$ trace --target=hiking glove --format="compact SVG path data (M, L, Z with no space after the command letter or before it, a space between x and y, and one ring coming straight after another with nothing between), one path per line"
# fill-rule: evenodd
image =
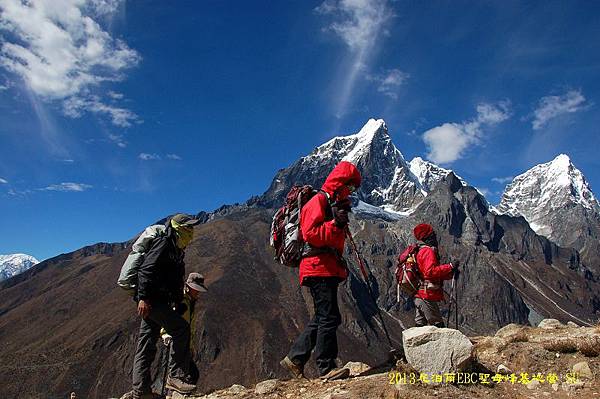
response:
M335 224L338 228L345 229L349 222L348 210L343 208L336 208L338 207L334 208L334 216Z
M459 275L460 275L459 266L460 265L459 261L456 261L452 263L453 277L454 279L458 279Z
M332 206L332 210L335 222L335 224L338 228L345 229L349 222L349 217L348 215L351 210L351 205L350 201L346 199L346 200L339 201Z

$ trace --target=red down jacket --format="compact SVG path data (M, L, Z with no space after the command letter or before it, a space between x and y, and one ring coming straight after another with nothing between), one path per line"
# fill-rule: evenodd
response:
M426 246L421 246L416 257L418 267L421 274L425 281L421 285L421 287L415 295L415 297L428 300L437 301L441 301L444 299L443 294L443 280L447 280L451 279L453 274L451 265L449 264L440 265L439 262L436 250L432 247ZM440 288L435 288L436 286Z
M325 195L317 194L306 203L301 210L300 227L304 241L314 247L328 247L336 249L343 254L345 242L345 231L335 226L334 221L331 217L327 218L327 209L330 205ZM347 278L348 272L334 253L322 253L317 255L303 258L300 263L299 270L299 277L301 285L306 277L338 277L342 279ZM346 185L350 184L359 187L361 180L361 176L356 166L349 162L342 161L331 171L321 189L330 196L331 202L347 199L350 193Z

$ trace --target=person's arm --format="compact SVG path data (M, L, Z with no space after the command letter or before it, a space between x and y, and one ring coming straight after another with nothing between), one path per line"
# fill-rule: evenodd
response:
M302 208L301 215L301 228L304 240L314 247L324 247L334 245L345 236L345 230L337 227L334 220L324 221L325 217L325 207L328 206L327 201L321 194L317 194L316 198L314 197Z
M421 266L420 269L423 275L423 278L427 280L446 280L452 278L452 266L449 264L440 265L436 254L433 248L425 247L420 249L417 255L418 264Z

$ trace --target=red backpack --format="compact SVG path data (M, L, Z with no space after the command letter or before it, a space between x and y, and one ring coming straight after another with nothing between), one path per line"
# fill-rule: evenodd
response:
M301 209L318 191L309 185L294 185L287 195L284 206L279 209L273 217L270 234L270 245L275 251L275 255L274 259L279 263L291 267L298 267L302 256L304 243L300 229L300 223Z
M418 290L422 281L422 277L419 270L416 258L418 252L421 247L417 244L412 244L399 255L396 269L397 293L397 300L400 301L400 291L402 291L409 296L413 296Z

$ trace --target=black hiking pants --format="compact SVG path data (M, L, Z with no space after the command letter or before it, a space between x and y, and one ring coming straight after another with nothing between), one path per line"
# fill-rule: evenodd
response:
M320 375L324 375L333 369L337 367L335 360L338 354L337 329L341 322L341 317L338 305L337 291L340 280L336 277L307 277L302 284L308 286L314 303L314 316L305 329L297 339L290 350L288 357L292 362L303 366L309 359L314 348L317 367Z
M133 389L140 393L150 393L152 384L151 375L151 366L157 351L156 345L160 334L161 326L172 336L172 340L169 367L169 375L179 379L185 379L188 373L187 369L189 362L190 351L189 347L190 337L190 327L187 321L175 312L167 303L152 303L150 312L147 318L141 321L133 368Z

